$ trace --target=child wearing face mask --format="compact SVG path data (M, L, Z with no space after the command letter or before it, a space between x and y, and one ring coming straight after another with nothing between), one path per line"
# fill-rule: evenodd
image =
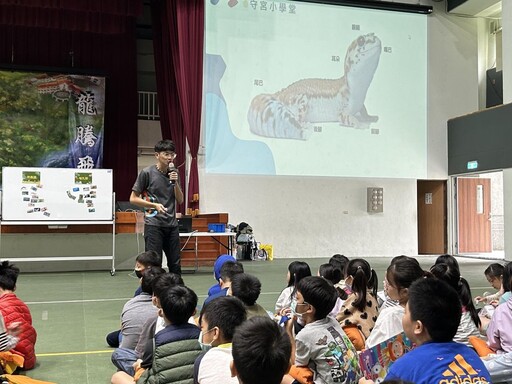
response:
M111 360L116 367L132 376L135 374L135 369L140 367L145 368L151 367L153 356L152 342L156 333L164 329L167 325L164 318L157 311L154 315L148 318L142 327L135 349L118 348L113 352ZM174 285L185 285L180 275L172 273L166 273L162 268L162 273L155 275L151 281L151 285L153 293L152 298L152 304L159 309L161 308L160 299L161 295ZM158 270L155 266L151 271ZM148 273L144 272L147 279ZM191 324L195 324L193 318Z
M246 311L245 306L241 300L235 297L229 296L225 296L213 300L203 307L199 319L199 323L201 331L199 338L199 343L204 352L196 360L194 366L194 383L201 384L216 384L220 383L229 384L238 384L237 377L231 377L230 365L232 360L231 343L236 328L246 320Z
M198 342L200 331L197 326L188 323L189 318L195 314L198 298L194 291L185 286L176 285L170 287L161 294L159 315L164 318L166 325L164 329L155 334L153 341L148 347L154 348L151 366L143 371L139 377L140 369L136 371L135 378L122 371L115 373L111 379L111 384L133 384L135 380L139 384L146 384L158 382L172 383L176 382L191 383L193 378L194 362L201 352L201 348Z
M162 256L153 251L147 251L143 252L136 256L135 263L134 272L129 275L134 276L140 281L143 271L148 268L155 267L162 268ZM120 347L121 337L121 330L117 330L109 333L106 337L107 344L111 347L116 348ZM134 293L134 297L139 295L143 292L140 284Z
M133 364L139 356L136 351L139 341L148 321L158 318L158 308L154 305L153 296L153 285L160 277L167 274L163 268L152 267L154 268L144 270L141 280L141 285L143 286L143 290L141 294L131 299L125 304L121 315L122 329L122 340L119 348L116 348L112 354L111 359L112 363L120 370L124 371L131 375L134 375Z
M135 276L139 279L142 277L142 273L145 269L153 267L162 267L162 256L154 251L147 251L141 253L136 257L135 262L134 272ZM140 285L135 292L134 296L140 295L141 291Z
M314 383L356 383L361 376L361 372L358 361L357 353L353 345L336 320L329 315L335 304L338 296L333 285L324 278L316 276L310 276L303 279L298 283L296 298L292 303L291 309L294 317L302 319L305 325L303 329L294 337L293 321L286 322L286 330L289 335L292 347L291 362L296 367L307 367L312 371ZM293 382L293 376L288 375L282 380L284 384ZM292 366L292 375L295 370Z

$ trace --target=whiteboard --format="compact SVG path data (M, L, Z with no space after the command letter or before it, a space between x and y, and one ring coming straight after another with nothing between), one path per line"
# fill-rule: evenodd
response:
M113 221L113 173L111 169L44 168L18 167L2 167L2 174L3 183L1 217L2 221L40 221L45 222L60 221Z

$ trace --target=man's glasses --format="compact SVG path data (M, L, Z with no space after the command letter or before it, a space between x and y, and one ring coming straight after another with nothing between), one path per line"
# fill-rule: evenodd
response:
M160 152L161 155L167 158L170 158L171 160L176 158L177 154L173 152Z

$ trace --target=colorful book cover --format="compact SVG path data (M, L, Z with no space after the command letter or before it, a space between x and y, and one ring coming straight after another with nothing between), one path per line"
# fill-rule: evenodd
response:
M379 344L363 351L359 355L359 361L361 369L366 379L370 379L377 383L381 383L384 379L391 365L401 356L413 349L414 345L410 339L402 332Z

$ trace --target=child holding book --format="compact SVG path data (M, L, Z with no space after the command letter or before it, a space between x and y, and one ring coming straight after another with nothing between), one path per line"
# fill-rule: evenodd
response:
M408 290L411 284L416 280L425 276L425 272L421 267L416 259L404 256L389 266L386 271L385 284L386 295L392 300L398 301L398 305L385 307L380 313L374 327L366 341L366 348L370 348L398 334L403 331L402 320L409 295Z
M322 277L311 276L304 278L298 283L296 297L292 304L292 313L294 317L302 319L305 325L303 329L294 337L293 321L287 321L286 327L292 346L292 354L291 363L299 367L309 367L313 373L313 380L316 384L337 383L356 383L361 374L356 350L336 320L328 315L334 306L338 295L333 285ZM289 375L282 383L290 383L294 380Z
M436 278L417 279L409 288L409 300L406 305L405 312L402 322L405 333L417 347L401 357L391 366L385 379L398 379L420 384L445 383L475 383L484 384L491 383L490 376L482 361L475 351L463 344L453 341L461 318L462 309L459 297L456 291L445 282ZM361 379L358 384L365 384L374 383L371 380Z

